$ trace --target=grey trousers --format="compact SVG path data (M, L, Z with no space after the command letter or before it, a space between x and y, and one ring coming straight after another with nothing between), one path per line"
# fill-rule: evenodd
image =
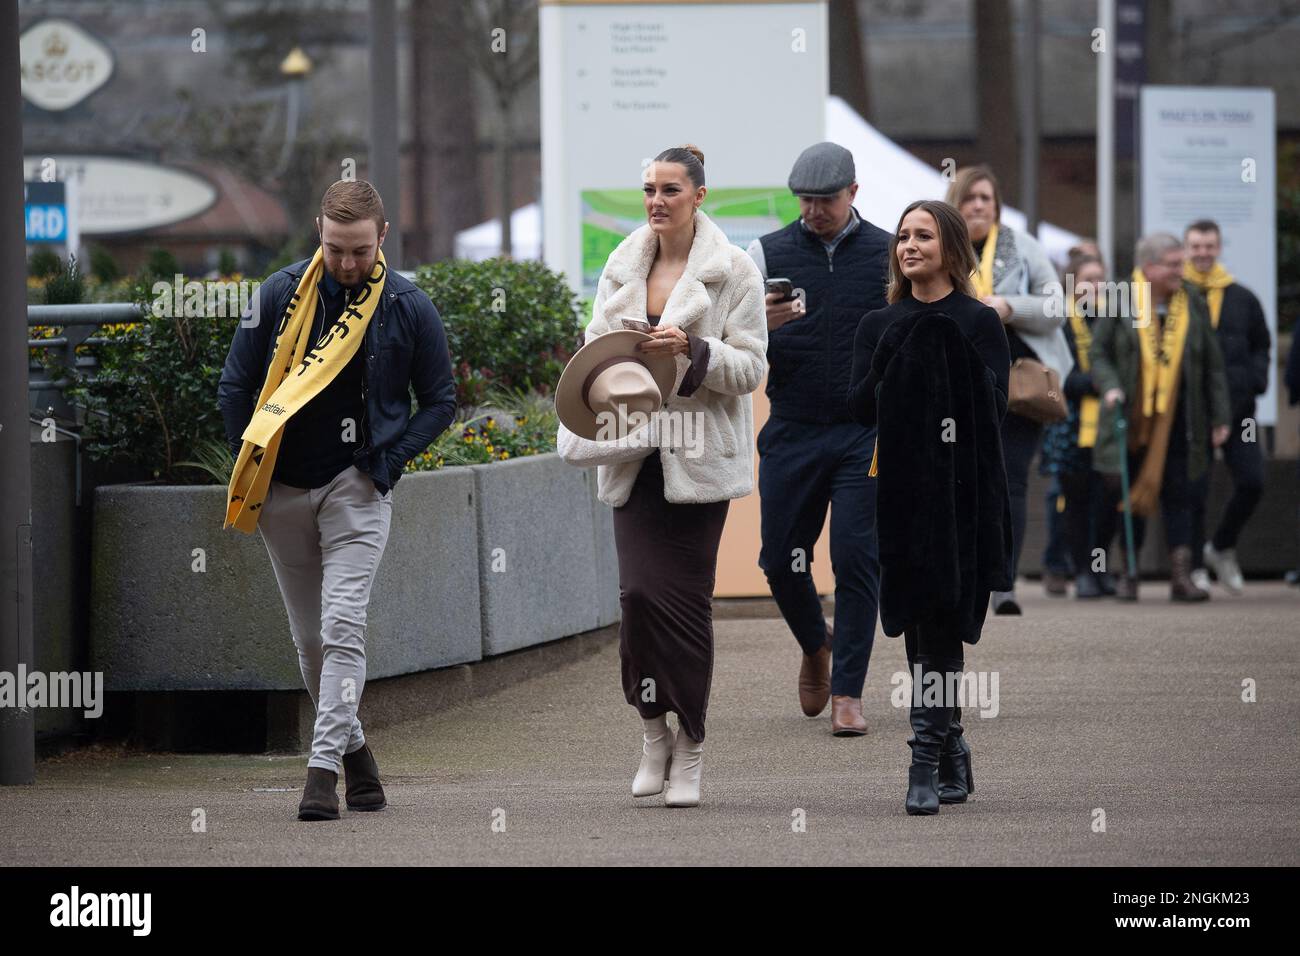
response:
M299 489L273 480L258 521L287 611L303 679L316 710L312 751L307 765L338 772L343 754L358 750L366 743L357 712L365 681L365 630L371 587L389 535L393 491L381 495L369 476L351 465L328 484L316 489Z

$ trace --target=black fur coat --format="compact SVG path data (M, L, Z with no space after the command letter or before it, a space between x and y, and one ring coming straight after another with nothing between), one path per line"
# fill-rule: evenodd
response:
M945 312L925 311L894 320L881 337L872 359L872 374L878 382L878 464L877 515L881 576L881 622L886 635L896 636L939 612L957 615L962 624L961 640L974 645L979 637L991 591L1012 589L1011 516L1000 429L1006 405L995 384L995 376L958 326Z

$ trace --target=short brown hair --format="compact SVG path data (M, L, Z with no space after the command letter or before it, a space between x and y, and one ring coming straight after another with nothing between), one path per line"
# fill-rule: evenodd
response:
M911 280L903 275L897 259L898 234L907 215L919 209L928 213L935 219L939 235L942 264L956 291L968 296L974 295L970 276L978 266L965 222L956 208L945 202L934 200L917 200L905 208L889 244L889 282L886 300L891 304L911 295Z
M382 200L378 192L370 182L359 180L341 180L332 184L325 192L321 202L320 216L342 223L357 222L368 218L375 220L378 233L382 233L386 219Z
M1207 219L1202 219L1193 222L1187 226L1184 232L1184 238L1193 231L1202 232L1211 232L1217 235L1221 235L1219 226L1215 221Z
M1002 207L1000 188L997 179L990 168L984 164L960 168L951 184L945 198L946 202L955 208L959 208L976 183L986 179L990 184L995 205L995 220L1000 222Z

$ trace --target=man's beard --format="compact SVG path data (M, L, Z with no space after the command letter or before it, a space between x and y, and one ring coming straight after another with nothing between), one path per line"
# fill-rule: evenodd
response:
M361 285L368 279L374 268L374 264L373 260L368 266L363 269L359 267L352 276L347 276L326 266L327 271L333 279L341 285L351 288L357 287Z

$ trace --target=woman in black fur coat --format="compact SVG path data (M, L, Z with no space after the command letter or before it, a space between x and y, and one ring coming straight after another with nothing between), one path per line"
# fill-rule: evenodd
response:
M1006 334L996 312L973 297L969 277L976 265L964 222L952 205L923 199L906 207L890 249L889 307L864 315L856 335L848 405L863 426L879 425L877 453L871 472L879 472L877 512L881 567L881 622L887 636L903 634L914 683L910 713L912 760L905 806L908 814L935 814L941 803L962 803L973 790L971 759L953 692L964 666L963 644L978 641L992 591L1009 589L1011 577L1011 521L999 428L1006 410L1010 360Z

